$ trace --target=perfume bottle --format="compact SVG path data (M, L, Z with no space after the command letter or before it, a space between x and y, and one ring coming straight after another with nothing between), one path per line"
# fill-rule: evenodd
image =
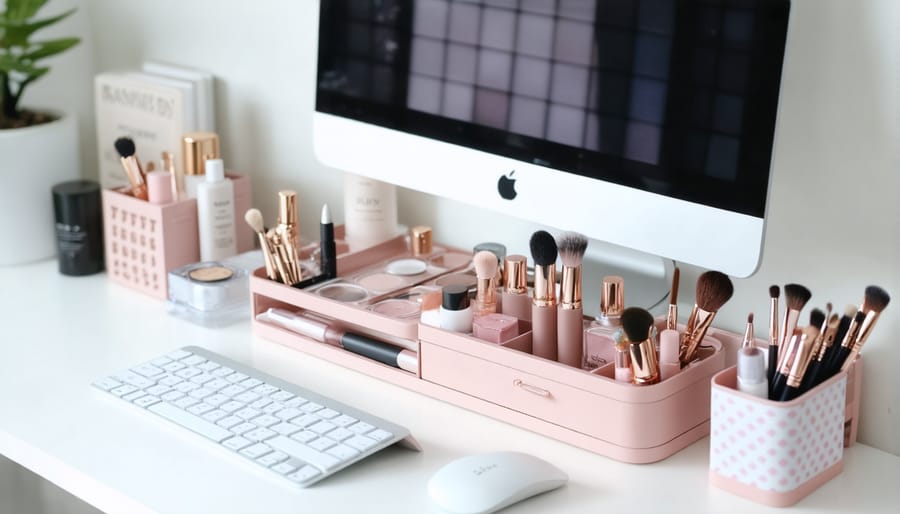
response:
M622 277L616 276L605 276L602 281L601 302L601 313L586 331L584 341L584 358L583 369L592 370L609 363L615 361L615 345L621 338L621 315L624 310L624 286Z

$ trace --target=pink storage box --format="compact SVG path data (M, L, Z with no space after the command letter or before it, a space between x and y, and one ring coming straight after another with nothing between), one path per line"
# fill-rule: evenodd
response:
M156 205L123 193L124 189L102 190L105 254L107 272L111 280L163 300L168 297L167 275L169 271L200 260L199 249L196 200L189 199L162 205ZM252 230L242 220L243 213L251 207L251 184L248 176L229 174L229 178L233 181L235 194L235 215L238 253L253 250L254 243Z
M521 335L501 345L418 323L417 318L395 319L349 304L345 304L267 279L262 268L250 277L255 333L259 336L395 384L624 462L645 463L662 460L709 434L710 377L725 367L724 344L709 335L705 340L704 358L669 380L649 387L614 382L612 362L590 372L532 356L530 324L520 324ZM257 321L254 317L272 307L294 310L305 309L338 321L344 327L418 352L419 373L413 374L301 336L277 326ZM343 276L406 251L406 244L399 238L365 250L338 256L338 276ZM737 341L741 336L730 334Z
M848 373L841 373L790 402L778 402L759 398L736 390L736 367L731 367L717 374L713 379L711 409L710 482L717 487L765 505L781 507L793 505L843 470L843 447L854 442L858 415L858 398L861 360L852 367L852 382L848 382Z

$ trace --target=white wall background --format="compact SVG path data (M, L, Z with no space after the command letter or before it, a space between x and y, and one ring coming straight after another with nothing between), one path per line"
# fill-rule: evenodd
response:
M749 310L766 319L768 285L795 282L807 285L814 293L812 305L833 301L837 308L860 301L863 288L873 282L900 296L900 204L900 32L900 3L895 0L794 0L784 74L764 258L756 276L736 282L736 295L720 314L717 325L738 331ZM313 0L232 2L212 0L57 0L51 10L74 4L81 7L75 18L56 32L81 34L87 40L75 52L58 59L57 71L34 89L31 101L74 109L81 115L84 175L96 176L92 119L91 76L98 71L138 67L144 59L158 59L209 70L217 76L217 119L227 166L253 175L255 203L272 217L276 190L293 187L302 193L302 231L314 234L319 205L327 201L341 218L341 173L318 164L312 154L310 113L313 109L318 2ZM900 456L900 398L900 347L894 338L900 331L900 305L889 306L867 346L860 440ZM444 241L464 247L483 240L526 241L535 226L479 209L409 191L400 192L400 221L407 224L430 223ZM701 269L683 269L683 301L692 302L688 290ZM757 335L766 336L764 322L757 324Z

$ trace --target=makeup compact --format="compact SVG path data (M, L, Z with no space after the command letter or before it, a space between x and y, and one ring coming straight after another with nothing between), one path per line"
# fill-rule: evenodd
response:
M250 251L221 261L201 262L188 265L172 271L168 274L169 289L168 312L173 315L199 325L209 327L220 327L247 319L249 310L249 293L248 276L255 269L263 265L263 257L261 251Z

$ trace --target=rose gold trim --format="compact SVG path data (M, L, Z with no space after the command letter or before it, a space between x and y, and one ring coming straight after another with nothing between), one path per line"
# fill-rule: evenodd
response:
M846 371L850 367L868 338L880 315L880 313L873 310L870 310L860 325L859 323L858 333L851 348L851 351L842 365L841 370Z
M681 352L679 356L682 366L685 366L694 360L697 356L697 350L708 329L711 325L717 312L705 311L695 304L687 322L681 345Z
M473 316L479 316L496 313L497 301L495 281L494 277L488 278L478 278L476 284L476 292L473 310Z
M410 228L411 251L414 256L428 255L432 253L433 249L432 243L433 234L432 227L421 225Z
M818 338L818 327L805 327L803 331L787 376L787 386L796 388L800 386L814 350L815 342Z
M552 264L543 266L535 265L534 270L533 305L540 307L556 305L556 269L555 264Z
M506 292L512 294L523 294L527 292L527 258L522 255L509 255L504 258L503 277L503 283Z
M776 297L770 299L769 333L769 346L772 347L778 348L780 344L778 322L777 324L778 316L778 298Z
M659 368L654 345L651 338L637 344L633 342L629 345L629 350L633 375L633 383L637 385L647 385L654 384L659 382Z
M573 267L563 266L562 271L562 276L560 284L560 306L564 309L578 309L582 308L582 266Z
M205 175L205 164L206 160L220 158L219 147L219 139L217 134L210 132L195 132L185 134L182 139L183 157L183 170L185 175Z
M137 155L133 155L128 157L121 157L120 161L131 186L131 194L137 198L144 200L148 200L147 187L144 173Z
M602 281L601 302L600 310L602 316L611 317L620 316L624 310L624 281L622 277L618 276L605 276Z
M787 309L784 315L782 327L780 346L784 347L787 342L788 338L792 338L800 316L800 311L797 310ZM785 355L789 352L779 351L777 368L779 369L783 368Z
M673 330L677 330L677 313L678 309L676 304L669 304L667 312L666 323L666 329Z

